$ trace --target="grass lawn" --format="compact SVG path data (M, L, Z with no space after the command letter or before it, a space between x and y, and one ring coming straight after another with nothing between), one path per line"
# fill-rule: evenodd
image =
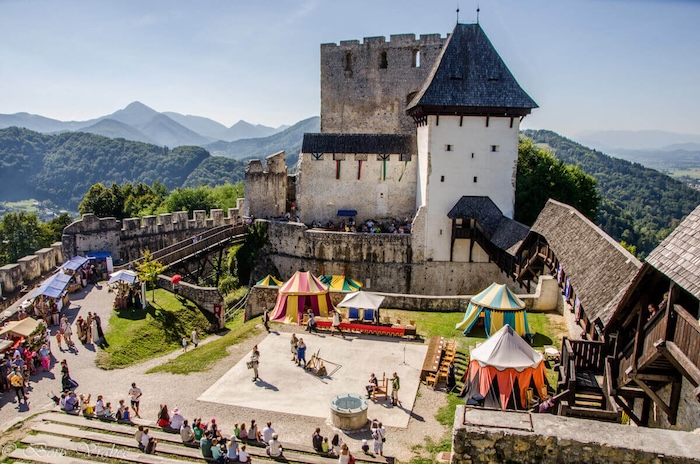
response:
M239 313L231 322L227 324L228 333L220 338L200 346L149 370L145 373L166 372L174 374L186 374L205 371L210 369L214 364L228 355L227 348L257 334L260 330L255 326L260 322L260 318L255 318L246 322L243 321L243 314Z
M114 311L109 321L109 327L105 337L110 346L98 353L96 362L99 368L114 369L127 367L149 359L169 353L181 347L182 336L189 338L192 331L195 327L203 339L212 321L193 303L163 289L155 289L155 302L149 298L149 305L146 310L130 310ZM149 290L148 296L152 298L153 292Z

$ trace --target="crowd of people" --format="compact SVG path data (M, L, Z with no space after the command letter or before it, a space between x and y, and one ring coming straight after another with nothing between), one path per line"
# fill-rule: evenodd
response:
M320 228L332 231L355 233L378 233L401 234L411 234L411 223L408 218L402 221L398 218L386 223L382 223L370 219L358 225L355 222L354 218L351 218L347 221L342 221L336 224L332 221L328 221L324 226L320 221L312 221L311 228Z

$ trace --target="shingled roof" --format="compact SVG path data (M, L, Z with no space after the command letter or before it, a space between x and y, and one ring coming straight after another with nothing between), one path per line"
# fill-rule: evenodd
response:
M411 152L411 143L412 139L410 135L386 134L333 134L305 133L303 139L301 153L348 153L371 154L405 154Z
M407 107L407 112L413 115L422 114L433 114L441 110L461 114L525 115L538 106L530 96L522 89L505 64L479 24L457 24L454 30L447 40L422 88Z
M531 229L531 233L536 233L544 237L559 261L591 322L599 318L604 326L608 324L615 309L641 266L638 260L609 236L573 207L550 199L538 216Z
M503 250L509 251L512 246L520 242L526 237L529 230L527 226L504 216L501 211L489 197L485 196L462 196L448 214L448 218L452 219L465 218L474 218L479 224L481 228L492 243Z
M647 263L668 277L695 297L700 299L700 206L697 206L660 245L651 252L647 258Z

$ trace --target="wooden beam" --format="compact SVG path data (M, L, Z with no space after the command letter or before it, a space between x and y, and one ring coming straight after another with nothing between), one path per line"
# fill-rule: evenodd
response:
M680 380L672 384L670 399L669 402L670 402L671 414L669 417L669 422L671 425L675 425L677 421L677 415L679 407L681 392L682 384Z
M673 342L667 341L664 346L659 346L658 349L681 374L689 380L694 387L700 386L700 368L694 365L682 350Z
M631 387L622 387L615 389L615 395L625 398L643 398L647 396L641 388Z
M637 378L645 381L649 381L667 383L673 383L679 380L678 376L668 375L646 374L639 373L635 374L636 379Z
M671 408L642 380L637 378L635 374L631 374L631 378L642 388L649 398L651 398L664 412L670 418L672 414Z
M625 401L614 395L614 399L616 403L627 415L637 426L643 426L641 419L639 418Z

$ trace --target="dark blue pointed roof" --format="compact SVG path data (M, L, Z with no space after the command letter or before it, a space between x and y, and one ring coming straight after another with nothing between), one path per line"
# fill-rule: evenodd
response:
M422 88L408 105L407 112L414 116L429 114L463 114L521 116L530 113L531 109L539 107L530 96L522 89L497 52L479 24L457 24L454 30L443 47L441 53Z

